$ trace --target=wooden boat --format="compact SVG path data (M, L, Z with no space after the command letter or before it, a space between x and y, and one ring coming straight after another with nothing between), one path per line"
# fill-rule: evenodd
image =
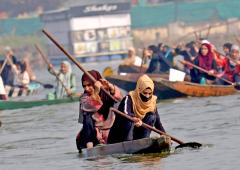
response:
M146 72L147 68L148 67L144 66L143 65L142 70L140 66L130 65L119 65L118 69L118 73L140 73L140 71L144 73Z
M166 140L164 137L159 137L157 138L146 138L135 140L122 142L113 144L101 145L86 149L82 149L82 153L81 151L80 156L85 158L90 157L95 157L108 155L119 154L131 154L150 153L155 153L170 152L170 145Z
M27 101L1 101L0 99L0 110L10 110L26 108L30 108L38 106L47 105L54 105L58 104L67 103L75 102L79 101L79 97L73 97L71 98L67 98L59 99L49 100L45 99L41 100Z
M168 87L179 92L184 94L188 96L199 97L217 96L221 96L230 95L237 93L239 91L232 85L202 85L200 84L183 81L180 81L172 82L165 79L158 79L159 82L167 87Z
M182 93L166 86L161 83L162 82L157 80L160 78L161 80L161 78L168 79L168 74L148 74L148 75L154 82L155 87L154 89L154 93L158 98L159 99L168 99L186 96ZM126 74L114 75L106 77L105 78L110 82L116 85L122 89L128 92L135 89L137 80L143 74L137 73L128 73Z

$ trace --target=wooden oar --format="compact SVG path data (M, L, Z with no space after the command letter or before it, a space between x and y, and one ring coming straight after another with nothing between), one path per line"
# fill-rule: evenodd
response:
M33 80L30 82L34 82L39 84L45 88L48 89L50 89L54 87L52 84L49 84L43 83L37 80Z
M206 36L206 39L208 39L210 33L211 27L211 25L209 25Z
M140 69L140 73L144 72L143 71L144 60L146 57L144 54L144 50L147 50L144 48L142 53L142 57L141 60L142 58Z
M68 96L69 96L73 95L68 93L68 89L65 85L63 81L60 79L58 75L54 69L51 70L53 74L56 78L61 84L65 90ZM44 54L38 45L35 45L35 47L40 54L43 59L48 66L48 68L51 64L48 60L46 56Z
M77 59L73 57L58 43L47 31L43 29L42 32L57 46L71 61L76 64L76 66L90 78L93 83L96 83L97 81L89 72L85 70L82 66L77 60ZM118 102L118 100L114 98L111 94L102 87L101 88L102 92L103 91L111 98L115 101Z
M192 66L193 67L203 72L208 74L209 75L213 76L226 82L232 85L234 85L236 84L224 78L216 76L215 74L209 74L209 71L206 70L200 67L189 62L185 60L184 60L180 61L180 62L186 65Z
M185 143L182 141L166 133L151 126L147 124L142 122L142 125L141 126L147 129L149 129L161 135L165 135L170 137L171 139L172 140L179 144L181 144L176 147L176 148L189 147L194 148L198 148L202 146L202 144L195 142L191 142ZM114 108L110 108L110 111L112 111L130 120L134 122L134 118Z

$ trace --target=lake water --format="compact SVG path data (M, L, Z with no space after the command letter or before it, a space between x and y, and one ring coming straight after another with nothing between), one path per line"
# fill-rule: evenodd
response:
M240 107L239 103L240 99L240 95L232 95L234 96L198 98L183 98L171 100L160 101L158 108L163 125L168 133L186 142L196 141L204 144L203 148L196 150L186 149L175 152L161 158L158 154L150 155L124 155L119 157L111 156L102 157L95 159L86 159L80 158L75 145L75 138L77 133L80 129L81 125L77 123L78 115L78 103L65 104L7 111L0 111L0 119L2 122L0 129L0 170L17 170L21 169L25 170L52 169L50 170L81 169L135 169L188 170L235 170L239 169L240 163L238 159L240 156L240 149L238 145L240 142L240 116L239 111ZM97 68L101 71L110 64L114 69L120 62L107 62L98 64L100 63L83 64L88 69ZM42 70L37 72L39 79L46 82L54 83L54 79L45 71ZM82 73L76 68L73 69L77 75L79 88L81 86L81 82L80 78ZM36 97L44 97L44 94ZM178 144L173 143L174 146Z

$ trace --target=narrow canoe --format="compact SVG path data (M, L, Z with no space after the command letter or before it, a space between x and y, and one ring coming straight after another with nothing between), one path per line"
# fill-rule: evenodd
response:
M103 145L92 147L94 148L82 149L82 153L81 151L80 156L86 158L91 157L95 157L108 155L119 154L131 154L150 153L155 153L170 152L170 145L166 140L164 137L160 137L156 138L145 138L136 140L128 141L112 144Z
M200 84L183 81L182 82L180 81L172 82L165 79L159 79L156 81L158 81L165 86L184 94L188 96L199 97L217 96L221 96L230 95L237 93L239 91L232 85L202 85Z
M140 71L144 73L146 72L147 68L148 67L144 66L143 65L142 70L140 66L130 65L119 65L118 69L118 73L140 73Z
M148 74L148 75L154 82L155 87L154 89L154 93L158 98L159 99L168 99L180 97L184 97L185 96L184 94L177 91L164 85L159 81L157 80L160 78L168 79L168 74ZM116 85L120 88L128 92L135 89L137 80L143 74L137 73L127 73L129 74L119 75L114 75L106 77L105 78L110 82Z
M11 110L25 108L30 108L38 106L47 105L54 105L58 104L67 103L75 102L79 101L79 97L73 97L71 98L66 98L60 99L48 100L46 99L42 100L26 101L1 101L0 99L0 110Z

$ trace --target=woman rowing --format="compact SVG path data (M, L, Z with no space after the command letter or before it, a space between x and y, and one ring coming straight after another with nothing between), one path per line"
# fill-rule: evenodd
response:
M236 82L238 85L240 82L240 65L239 58L240 60L239 53L239 47L236 45L232 45L230 51L227 55L229 55L229 56L225 58L224 67L224 68L221 74L220 72L220 77L221 77L228 80L232 82ZM217 84L227 85L229 83L227 83L222 80L218 79L217 82Z
M239 46L235 45L233 45L231 49L230 58L232 60L229 60L230 64L230 68L233 73L233 80L238 86L240 83L240 51Z
M117 114L113 125L110 130L108 138L108 143L115 143L120 142L137 139L145 138L150 136L151 131L142 127L141 126L142 122L154 126L161 131L166 132L162 125L159 114L158 113L156 104L157 98L153 93L154 89L154 83L147 75L143 75L138 79L136 89L133 91L129 92L129 94L123 98L119 106L118 110L119 110L135 118L135 122L134 123L129 120L118 115Z
M16 67L17 65L17 69L16 80L17 86L21 87L22 88L28 88L28 86L30 82L30 77L26 69L26 63L22 61L21 62L17 62Z
M213 76L211 76L217 73L217 65L215 59L214 54L212 50L211 44L205 42L201 44L201 47L200 47L198 56L194 59L193 63L198 66L208 71L208 74L203 72L199 70L194 68L190 68L191 81L195 83L206 84L212 84L216 78Z
M5 86L14 86L14 80L17 69L15 64L17 63L17 60L12 49L11 48L7 46L4 50L4 54L6 58L4 59L7 61L6 64L3 69L1 74L4 85Z
M113 115L109 115L109 109L115 105L115 101L107 95L101 89L102 86L106 90L113 96L117 99L121 99L122 97L119 89L115 86L102 78L99 72L94 70L88 72L98 81L95 83L85 74L83 74L82 79L82 85L84 89L84 93L80 100L79 123L83 123L82 129L77 136L76 142L78 150L81 151L82 148L90 148L100 143L105 144L107 140L109 129L111 127L111 123L114 118ZM83 120L80 119L83 115ZM101 125L101 129L99 128Z
M67 61L62 61L61 63L59 73L58 71L57 75L59 79L58 81L57 79L57 85L54 94L48 94L48 98L52 99L57 98L57 99L67 97L65 96L70 96L74 94L76 90L76 80L75 76L72 72L72 68L70 63ZM48 69L51 74L54 74L53 67L52 65L49 65L49 69Z
M141 66L142 60L139 56L136 55L136 50L132 47L131 46L128 50L128 56L127 58L123 60L122 65L131 65L129 66L133 65L137 66Z

